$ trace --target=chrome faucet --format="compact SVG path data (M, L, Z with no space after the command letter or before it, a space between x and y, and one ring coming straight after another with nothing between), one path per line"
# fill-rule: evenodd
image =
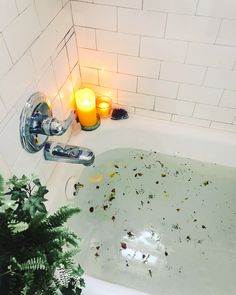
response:
M67 162L68 163L82 164L86 166L89 166L93 164L95 157L94 153L89 149L80 147L62 144L48 141L45 145L44 150L44 157L46 160L55 161Z
M29 122L30 126L29 127L31 132L33 133L46 135L51 136L55 136L53 135L59 136L64 134L67 130L73 121L75 117L75 110L72 110L68 118L64 121L60 121L55 118L51 116L40 114L42 113L36 112L31 118Z
M80 147L67 145L48 141L48 136L59 136L65 133L75 118L75 111L73 110L65 121L60 121L53 117L47 102L47 98L44 94L37 92L30 97L22 111L20 121L20 136L22 145L25 150L31 153L35 153L44 148L44 158L47 160L81 164L88 166L93 164L95 157L94 153L89 149Z

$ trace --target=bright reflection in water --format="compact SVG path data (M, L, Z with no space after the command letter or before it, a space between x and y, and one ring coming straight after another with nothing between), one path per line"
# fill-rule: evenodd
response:
M165 251L165 247L160 241L160 235L152 230L144 230L146 231L142 231L139 235L135 236L133 236L133 234L131 239L128 235L123 236L123 241L125 241L126 249L122 249L121 253L124 258L144 263L148 265L152 265L154 266L158 261L158 256L163 256L163 252ZM155 255L153 252L156 252ZM158 248L158 252L156 251ZM152 252L152 254L148 253ZM141 250L144 249L146 250Z

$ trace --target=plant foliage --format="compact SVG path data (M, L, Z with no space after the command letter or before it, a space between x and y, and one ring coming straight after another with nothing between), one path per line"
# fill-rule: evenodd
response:
M30 179L25 176L18 178L14 175L6 184L8 188L4 193L4 182L0 175L0 294L5 295L47 295L62 294L67 295L80 294L84 286L83 273L82 268L74 263L74 256L78 251L78 247L79 237L74 233L69 231L64 225L70 217L80 212L80 208L63 207L53 214L49 216L45 204L46 199L45 196L48 192L47 188L40 183L39 179Z

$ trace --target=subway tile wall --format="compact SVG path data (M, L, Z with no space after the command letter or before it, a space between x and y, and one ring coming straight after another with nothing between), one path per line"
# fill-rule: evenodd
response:
M0 3L0 174L4 174L7 177L13 173L20 176L24 173L29 176L32 173L39 175L43 182L47 182L55 166L54 162L46 162L43 158L41 152L32 155L23 150L20 143L19 132L19 123L21 111L28 97L37 91L41 91L48 95L52 105L54 115L60 119L64 119L68 114L70 110L70 98L74 89L80 87L80 71L78 63L78 53L71 11L71 1L61 0L1 0ZM60 141L67 141L70 131L65 136L56 139Z
M80 61L82 85L91 87L99 94L106 94L111 95L116 103L125 107L139 115L146 116L209 128L219 129L231 132L236 132L236 4L235 0L104 0L71 0L72 10Z

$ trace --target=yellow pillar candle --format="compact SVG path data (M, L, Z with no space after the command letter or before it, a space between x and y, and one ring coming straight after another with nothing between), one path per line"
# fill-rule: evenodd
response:
M78 90L75 94L75 97L77 113L80 123L82 127L91 127L96 125L98 121L96 110L96 101L94 92L90 89L86 88Z

